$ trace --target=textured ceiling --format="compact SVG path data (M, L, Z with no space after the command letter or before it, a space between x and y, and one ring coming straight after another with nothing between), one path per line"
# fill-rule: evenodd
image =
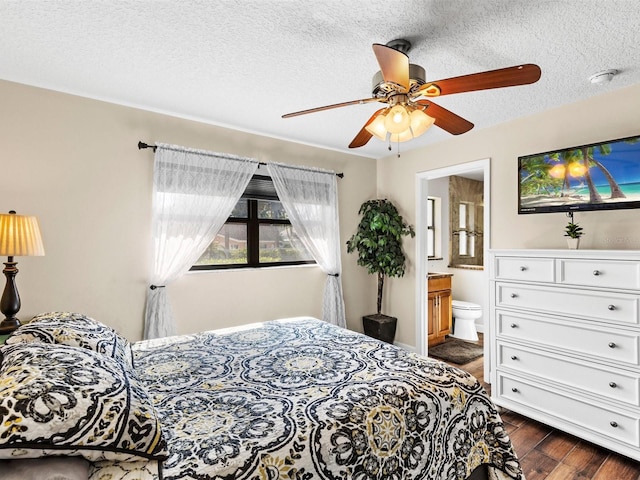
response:
M388 155L387 145L374 137L364 148L349 150L347 146L379 104L356 105L283 120L284 113L371 96L371 77L379 69L370 45L402 37L411 41L410 61L425 67L428 81L527 63L536 63L542 68L542 80L532 85L441 97L435 102L474 123L476 130L640 82L640 11L637 0L271 0L90 1L0 0L0 78L271 136L377 158ZM420 138L400 145L402 152L451 137L435 126ZM586 79L597 71L615 67L621 73L606 85L591 85Z

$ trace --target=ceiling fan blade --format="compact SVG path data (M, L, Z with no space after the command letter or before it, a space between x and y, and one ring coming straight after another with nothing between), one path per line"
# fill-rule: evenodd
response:
M419 89L418 95L427 96L439 96L474 91L530 84L538 81L541 76L541 71L540 67L534 64L526 64L522 65L510 67L440 80L433 82L428 82Z
M365 129L366 127L373 122L373 121L379 114L385 110L385 107L377 111L372 115L349 145L349 148L356 148L364 146L371 139L373 135Z
M473 128L474 124L446 109L428 100L419 100L414 103L428 107L424 113L436 119L435 120L435 125L454 135L464 134Z
M409 59L407 55L393 48L377 43L373 45L373 50L381 70L382 76L385 82L394 83L403 87L408 91L410 86L409 79Z
M334 104L324 106L296 112L289 113L281 116L284 118L289 118L297 116L331 109L338 108L346 106L360 104L364 104L374 102L384 101L384 98L380 99L381 98L372 97L363 99Z

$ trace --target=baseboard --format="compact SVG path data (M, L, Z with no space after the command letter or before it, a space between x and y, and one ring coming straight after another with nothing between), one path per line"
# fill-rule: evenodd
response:
M417 351L416 347L414 346L407 345L399 342L394 342L394 345L398 347L411 352L416 353Z

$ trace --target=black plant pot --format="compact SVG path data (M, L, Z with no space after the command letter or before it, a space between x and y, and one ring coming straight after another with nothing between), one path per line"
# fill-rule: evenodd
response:
M397 318L381 314L373 314L371 315L363 316L363 323L364 333L369 336L388 343L393 344L397 325Z

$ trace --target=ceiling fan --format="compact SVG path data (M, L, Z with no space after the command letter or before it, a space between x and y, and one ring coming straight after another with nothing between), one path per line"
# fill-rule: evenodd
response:
M368 120L349 145L349 148L363 147L374 135L380 139L400 142L409 140L422 134L433 124L454 135L465 133L473 128L473 123L432 102L429 98L459 93L529 84L537 82L541 75L540 67L533 64L526 64L434 81L426 81L424 67L410 63L407 54L411 46L410 42L404 39L396 39L384 45L375 43L372 47L380 68L373 78L372 97L363 99L328 105L286 114L281 118L287 118L352 105L376 102L385 103L386 106L376 111Z

